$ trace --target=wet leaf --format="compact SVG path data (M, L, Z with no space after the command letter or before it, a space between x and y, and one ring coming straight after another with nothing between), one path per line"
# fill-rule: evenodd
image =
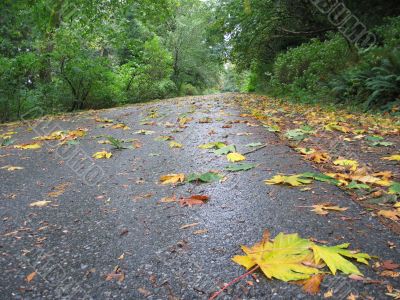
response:
M12 171L21 170L25 168L21 167L8 165L0 168L1 169L5 170L4 169L8 171Z
M333 164L339 166L347 167L351 170L355 171L359 165L357 161L353 160L343 159L338 159L334 161Z
M228 145L230 146L226 146L214 151L215 154L220 155L227 155L227 154L236 152L236 147L233 145Z
M206 183L210 183L221 180L223 177L222 175L215 172L206 172L208 173L199 174L193 173L188 176L187 181L190 182L197 182L195 181Z
M32 143L28 144L30 143L27 144L15 145L14 148L24 150L32 150L39 149L41 148L41 144L37 143Z
M395 154L387 157L383 157L382 160L396 161L400 161L400 154Z
M112 157L112 153L105 151L99 151L101 152L97 152L92 155L93 158L98 159L110 159Z
M344 208L334 205L330 203L320 203L322 204L318 204L311 206L313 207L312 211L319 215L328 215L330 211L342 212L347 210L349 208Z
M175 141L171 141L169 144L169 147L172 148L182 148L183 146L183 145Z
M355 265L345 258L352 258L357 260L357 262L363 263L368 265L368 260L372 258L366 253L357 253L353 251L347 250L350 244L346 243L341 245L333 246L320 246L315 244L311 247L314 254L314 260L316 264L320 264L322 262L326 263L333 275L339 270L346 274L351 274L362 275L362 274Z
M314 275L310 278L302 282L303 286L303 288L302 288L304 292L311 295L315 295L319 293L320 291L320 287L321 283L324 278L324 275L322 274L317 274L315 275Z
M257 166L254 164L245 163L242 163L238 164L233 164L229 165L224 169L230 172L234 172L245 171L255 168Z
M178 202L179 202L182 207L188 206L191 207L194 205L202 205L206 203L209 199L209 197L205 195L193 195L187 198L180 198ZM197 222L196 225L198 224Z
M235 152L233 153L229 153L227 156L228 161L233 162L237 162L246 160L246 157L239 153Z
M171 184L175 184L184 182L185 178L185 175L181 173L177 174L168 174L160 177L160 180L163 185Z
M29 205L31 207L44 207L51 203L53 201L49 201L44 200L40 201L34 202Z
M200 145L199 148L202 149L220 149L227 146L226 145L226 144L222 142L211 142L209 143Z
M276 175L272 178L264 181L266 184L271 185L280 184L284 184L297 187L297 186L301 186L307 184L311 184L312 180L305 178L300 174L301 175L293 175L289 176L281 175Z

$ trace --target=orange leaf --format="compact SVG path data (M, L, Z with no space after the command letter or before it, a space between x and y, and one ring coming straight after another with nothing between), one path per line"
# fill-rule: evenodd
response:
M321 283L324 278L324 275L320 274L316 274L307 280L303 281L303 291L311 295L315 295L319 293L320 291L320 287Z
M201 205L205 203L209 200L209 197L205 195L193 195L187 198L181 198L179 201L181 206L183 207L187 206L191 207L194 205Z

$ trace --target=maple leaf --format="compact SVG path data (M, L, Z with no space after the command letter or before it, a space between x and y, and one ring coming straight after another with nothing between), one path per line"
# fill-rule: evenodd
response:
M198 181L206 183L210 183L216 181L218 181L224 177L222 175L215 172L206 172L208 173L199 174L193 173L188 176L187 181L190 182L194 182Z
M317 163L324 163L329 160L330 160L330 157L328 153L322 152L315 152L311 154L307 154L305 157L305 159L313 161Z
M209 143L200 145L199 148L202 149L220 149L227 146L226 145L226 144L222 142L211 142Z
M41 144L37 143L32 143L28 144L30 143L26 144L16 145L13 147L17 149L28 150L33 150L41 148Z
M314 208L310 211L314 211L316 214L321 215L328 215L329 211L345 211L349 208L342 208L329 203L320 203L322 204L318 204L311 206Z
M182 183L185 179L185 175L181 173L179 174L168 174L160 177L160 180L163 185L171 184Z
M391 194L395 195L396 194L400 194L400 182L395 182L391 183L388 193Z
M230 146L226 146L214 151L215 154L220 155L227 155L227 154L236 152L236 147L233 145L228 145Z
M302 288L304 292L311 295L315 295L319 293L320 291L320 285L324 278L324 275L322 274L317 274L312 276L309 279L301 281L300 282L303 286L303 288Z
M295 148L296 151L304 155L307 155L312 154L316 152L316 150L312 148Z
M178 202L179 202L182 207L188 206L191 207L194 205L200 205L204 204L209 200L209 196L203 195L192 195L192 196L185 198L180 198Z
M227 156L228 161L233 162L243 161L246 160L246 157L239 153L235 152L233 153L229 153Z
M264 181L265 183L269 185L282 184L286 184L291 186L295 186L295 187L304 185L305 184L311 184L313 180L307 179L302 177L302 173L298 175L293 175L289 176L281 175L276 175L272 178Z
M93 158L98 159L108 159L112 157L112 153L105 151L99 151L101 152L97 152L92 155Z
M378 210L378 215L390 219L394 221L396 221L400 220L400 211L394 210L380 210L379 212Z
M46 206L52 202L53 201L49 201L43 200L44 201L39 201L31 203L29 206L32 207L42 207Z
M356 170L358 166L358 162L354 160L342 159L338 159L333 162L334 166L335 165L346 167L349 167L350 169L350 170L354 171Z
M400 154L395 154L390 156L384 157L380 158L383 160L396 161L400 161Z
M312 244L310 241L301 238L296 234L286 234L280 233L271 243L268 238L268 234L264 234L264 240L251 247L242 246L242 250L245 252L246 256L237 256L233 257L233 261L249 269L256 265L260 267L263 273L269 278L276 278L287 282L288 281L307 279L313 274L319 273L318 269L304 265L303 262L311 260L312 256L309 250Z
M338 269L339 270L346 274L362 275L362 274L355 265L346 259L345 257L356 259L358 262L363 263L368 265L368 259L372 259L369 255L365 253L357 253L353 251L347 250L347 249L350 244L346 243L341 245L333 246L326 246L312 245L312 250L314 254L314 260L316 264L320 264L322 261L326 263L333 275L335 275Z
M182 148L183 146L183 145L175 141L171 141L169 144L169 147L172 148Z

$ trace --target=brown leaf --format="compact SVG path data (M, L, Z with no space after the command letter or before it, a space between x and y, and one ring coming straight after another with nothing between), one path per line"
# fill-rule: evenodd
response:
M400 264L395 263L391 260L387 260L382 262L384 263L380 266L386 270L394 270L400 267Z
M36 277L37 273L35 271L26 276L25 280L29 283L30 282Z
M138 288L138 292L140 293L145 297L147 297L151 295L151 292L144 288Z
M185 229L193 227L198 225L201 223L191 223L193 224L189 224L181 226L180 229Z
M319 293L320 291L320 286L322 281L324 277L325 276L321 274L317 274L308 279L303 281L303 291L311 295L315 295Z
M124 281L125 277L124 271L123 273L121 269L119 266L116 266L112 272L108 274L107 275L105 279L107 281L116 280L120 282Z
M204 230L198 230L194 232L194 234L199 235L205 234L209 231L206 229L202 229Z
M191 207L194 205L201 205L205 203L209 200L209 196L203 195L193 195L188 198L180 198L179 202L182 207L188 206Z

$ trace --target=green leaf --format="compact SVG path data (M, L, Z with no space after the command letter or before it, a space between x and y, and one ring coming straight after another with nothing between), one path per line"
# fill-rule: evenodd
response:
M339 245L335 246L323 246L313 245L312 249L314 253L314 259L316 264L318 264L322 261L326 263L328 267L331 271L334 276L338 270L339 270L346 274L351 274L362 275L362 274L355 265L346 259L345 257L356 259L358 262L363 263L368 265L368 259L372 259L369 255L365 253L356 253L352 251L347 250L349 243Z
M246 145L246 147L258 147L264 145L263 143L258 142L256 143L251 143Z
M214 151L215 154L220 155L225 155L231 153L236 152L236 149L235 145L228 145L230 146L226 146Z
M225 170L232 172L245 171L252 169L257 166L254 164L244 163L241 163L237 164L232 164L225 167Z
M369 190L370 188L370 186L366 184L360 183L358 183L354 181L351 182L351 183L347 185L347 188L352 189L365 189Z
M220 149L227 146L226 145L226 144L222 142L209 142L211 143L204 144L199 146L199 148L204 149Z
M340 183L339 181L334 178L324 174L320 173L308 172L306 172L298 175L303 178L309 178L322 182L326 182L335 185L339 185Z
M400 196L400 183L398 182L394 182L390 185L389 190L389 194L399 194Z
M290 130L286 131L285 136L290 140L302 141L303 140L308 137L308 136L307 132L305 132L301 129L292 129L294 130Z
M386 147L394 145L394 143L390 142L385 142L381 141L379 142L375 142L370 145L375 146L382 146Z
M263 127L264 127L270 132L280 132L280 130L279 126L275 125L263 125Z
M187 180L188 182L192 182L199 181L205 183L209 183L213 182L218 181L224 177L220 174L213 172L206 172L208 173L199 174L193 173L188 175Z
M376 142L384 140L384 138L380 136L375 135L373 136L368 136L365 138L367 141Z

